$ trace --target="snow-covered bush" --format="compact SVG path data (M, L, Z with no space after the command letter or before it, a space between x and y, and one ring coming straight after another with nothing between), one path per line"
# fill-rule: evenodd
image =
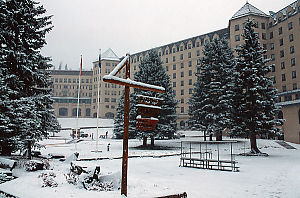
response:
M77 185L79 180L79 175L71 171L70 172L70 173L65 174L66 179L69 184Z
M89 180L87 177L86 181L85 181L82 183L85 189L91 191L113 191L114 189L114 187L113 182L102 182L95 179L91 180L93 181L89 183L88 180Z
M43 173L38 176L38 178L41 178L43 182L42 187L57 187L58 185L58 184L54 179L56 176L57 175L53 172L49 172L47 173Z
M25 161L24 166L26 171L34 171L38 170L49 169L50 167L50 165L48 161L46 160L42 161L36 160L30 160L26 162Z

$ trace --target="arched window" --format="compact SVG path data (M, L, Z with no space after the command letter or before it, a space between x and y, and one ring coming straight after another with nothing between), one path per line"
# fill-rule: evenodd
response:
M111 119L115 118L114 117L114 114L110 112L109 112L105 114L105 117Z
M86 111L86 116L90 116L91 115L91 111L90 108L87 108Z
M59 116L68 116L68 109L66 108L59 108Z
M77 108L73 108L72 111L72 116L77 116ZM81 109L79 108L78 116L81 116Z

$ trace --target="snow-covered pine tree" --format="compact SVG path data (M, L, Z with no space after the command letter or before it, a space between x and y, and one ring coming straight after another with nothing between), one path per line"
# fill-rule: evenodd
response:
M51 90L49 89L50 83L48 69L52 66L48 63L51 59L41 55L40 50L46 43L45 36L52 28L50 20L51 16L44 16L46 10L38 3L31 0L8 0L0 2L0 76L0 145L3 154L9 155L13 151L17 149L23 149L29 145L36 146L36 141L47 135L47 130L58 130L59 126L52 107L52 101L50 97Z
M205 135L214 133L216 136L216 140L222 140L222 132L231 125L230 114L233 82L232 77L233 71L235 64L233 53L225 39L217 38L206 44L203 51L204 56L198 69L197 80L194 86L194 92L189 101L189 121L191 126L199 130L204 130Z
M276 134L280 131L277 126L282 124L282 121L275 118L280 108L275 105L276 95L277 91L274 87L271 77L265 77L271 70L271 66L265 64L270 60L262 58L266 51L261 47L258 38L258 34L254 30L255 24L252 20L248 19L245 24L243 36L245 42L236 49L237 55L237 63L235 75L235 98L233 101L234 110L232 119L234 122L234 126L232 129L232 135L247 135L250 139L251 149L250 153L256 154L261 152L257 147L256 138L257 135L270 134Z
M124 97L125 93L123 90L121 97L119 98L118 105L116 111L116 115L114 118L114 128L113 132L116 139L121 139L123 138L124 130ZM136 101L134 93L131 93L129 97L130 102L129 103L129 110L130 108L129 117L129 139L135 138L136 136L136 129L135 125L136 121Z
M177 129L177 116L176 114L177 102L175 99L174 91L170 84L170 78L163 67L162 68L162 63L160 59L156 50L150 50L147 56L143 59L139 65L139 70L134 75L134 79L135 81L147 83L152 85L161 86L165 88L165 93L160 93L138 89L134 89L134 93L137 95L139 94L141 95L160 98L163 100L160 113L158 117L159 121L156 127L153 131L138 131L138 135L140 138L149 137L151 138L151 143L154 147L154 138L159 137L173 138L175 133Z

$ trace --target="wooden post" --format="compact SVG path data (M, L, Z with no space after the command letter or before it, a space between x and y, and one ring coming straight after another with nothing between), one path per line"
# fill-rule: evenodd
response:
M127 198L127 179L128 161L128 142L129 124L129 96L130 88L129 86L125 86L125 91L124 110L124 125L123 144L123 149L122 168L122 178L121 191L121 195L125 195ZM126 64L126 79L129 78L130 78L130 68L129 61L130 61L129 58Z

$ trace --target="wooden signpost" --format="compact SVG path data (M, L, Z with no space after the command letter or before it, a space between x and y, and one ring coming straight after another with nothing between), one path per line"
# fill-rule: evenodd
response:
M129 97L130 87L151 91L162 93L166 90L162 87L134 81L130 79L130 56L128 53L123 59L114 69L110 74L103 77L103 81L115 84L117 84L125 86L124 115L124 126L123 143L123 147L122 170L122 174L121 195L127 196L127 181L128 159L128 141L129 119ZM126 73L125 71L125 79L120 78L116 76L125 66ZM147 127L148 120L145 124L141 124L141 126L143 126ZM144 99L145 103L147 103L148 99ZM143 111L147 111L145 110L140 110ZM148 104L143 104L146 105Z

